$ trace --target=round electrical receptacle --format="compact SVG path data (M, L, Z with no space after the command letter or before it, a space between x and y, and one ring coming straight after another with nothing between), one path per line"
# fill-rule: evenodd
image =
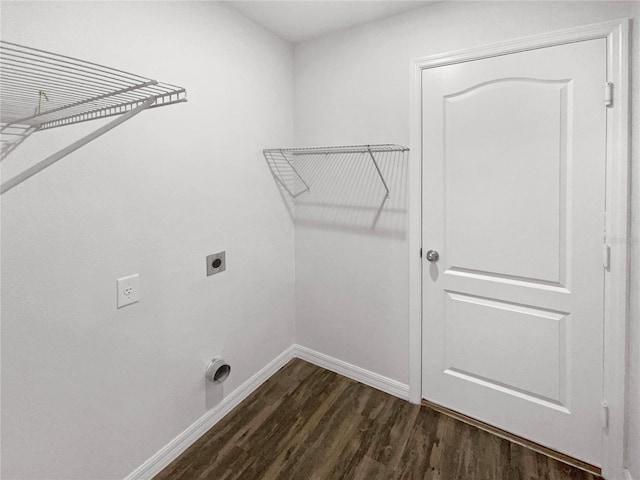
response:
M222 260L218 258L212 262L212 267L215 268L219 268L221 266L222 262Z

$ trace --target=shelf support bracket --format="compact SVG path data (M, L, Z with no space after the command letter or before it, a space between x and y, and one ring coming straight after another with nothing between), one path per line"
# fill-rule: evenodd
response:
M370 156L378 174L383 184L386 191L386 198L389 198L389 189L385 180L378 165L374 156L370 148L368 148L368 152Z
M305 188L297 193L293 193L282 178L282 173L279 168L277 163L273 158L273 154L276 150L272 151L263 150L263 154L272 173L277 182L287 191L292 198L295 198L304 193L310 191L310 187L305 181L289 159L283 149L277 150L277 151L300 181L301 181ZM271 157L272 162L269 161Z
M61 159L104 134L155 104L155 99L153 98L145 101L139 106L122 115L91 133L46 158L35 165L29 168L7 181L1 184L0 189L0 194L3 194L51 165Z
M297 170L289 160L282 150L281 149L281 153L283 157L295 174L304 185L305 189L301 191L296 194L289 193L295 198L303 193L310 191L310 187L309 186L305 181ZM287 191L289 191L288 188Z
M0 152L0 161L4 160L9 154L23 142L33 133L37 131L37 127L30 126L28 127L24 127L22 133L7 133L7 135L18 137L13 140L14 141L3 144L2 148ZM6 130L16 129L20 127L15 127L11 124L0 129L0 135Z

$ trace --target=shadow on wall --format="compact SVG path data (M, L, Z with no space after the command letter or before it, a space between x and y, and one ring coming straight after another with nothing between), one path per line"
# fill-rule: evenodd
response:
M204 378L205 398L205 409L209 410L215 407L220 404L223 399L225 395L225 385L221 384L215 384L208 380L209 379Z
M389 189L388 199L384 184L369 153L364 149L355 152L339 153L322 153L300 154L293 156L278 152L265 153L265 157L291 216L297 227L302 228L331 230L405 240L407 233L408 171L408 151L386 151L373 153L381 174Z

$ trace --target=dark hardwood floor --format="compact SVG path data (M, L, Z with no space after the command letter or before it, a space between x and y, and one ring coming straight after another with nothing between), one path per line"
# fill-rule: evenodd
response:
M386 480L395 479L456 480L595 480L600 478L493 435L424 406L417 406L296 358L279 371L158 475L155 480L285 480Z

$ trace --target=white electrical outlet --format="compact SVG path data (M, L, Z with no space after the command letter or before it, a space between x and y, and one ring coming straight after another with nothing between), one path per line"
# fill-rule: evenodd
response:
M117 308L121 308L128 305L139 302L140 297L139 274L129 276L117 279Z

